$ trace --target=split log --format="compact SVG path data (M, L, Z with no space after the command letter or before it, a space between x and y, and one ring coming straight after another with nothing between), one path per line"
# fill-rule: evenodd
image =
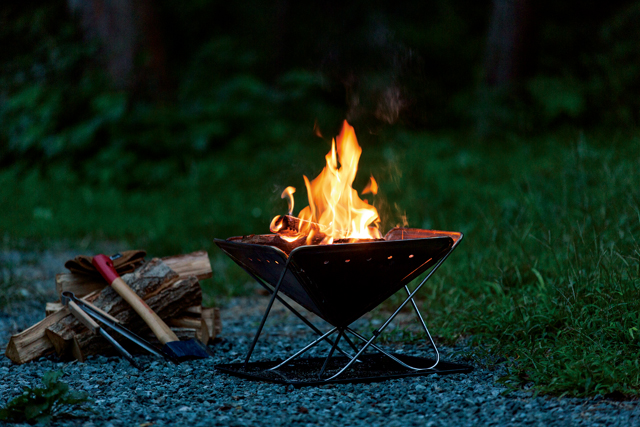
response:
M46 329L62 320L70 315L68 309L64 308L46 317L41 321L33 325L29 328L11 337L6 350L5 355L15 363L22 364L54 352L54 347L50 340L46 337ZM84 298L95 297L96 294L91 294Z
M103 279L90 275L71 273L61 273L56 275L55 281L56 285L56 289L58 296L64 291L69 291L75 294L75 296L79 298L88 294L94 291L98 291L104 288L107 284Z
M201 327L202 333L202 341L206 344L210 343L219 333L220 324L219 313L219 309L215 308L204 308L203 306L202 313L201 321L202 325Z
M54 350L53 345L46 336L46 329L50 326L55 324L70 314L68 309L64 308L18 334L12 336L5 351L5 355L15 363L20 364L25 363L45 355L51 354Z
M171 269L177 273L179 277L184 278L191 276L195 276L200 280L212 277L212 271L207 251L198 251L188 254L180 255L162 258L162 261ZM96 276L71 273L61 273L56 276L56 289L58 296L64 291L73 292L78 298L82 297L94 291L103 289L107 284L103 279Z
M212 270L208 254L206 251L199 251L188 254L180 255L162 258L163 262L179 275L182 279L190 276L194 276L199 280L203 280L212 277Z
M60 302L47 302L45 308L45 316L48 316L57 312L64 308L63 304Z
M179 327L192 328L196 330L196 337L201 341L206 344L210 343L215 337L221 333L221 329L220 312L219 308L195 306L187 309L178 317L168 320L168 324L174 327Z
M430 230L402 227L394 227L385 234L384 240L388 241L401 240L405 240L425 238L442 237L447 236L452 238L455 242L461 238L462 234L458 232L453 232Z
M75 336L74 337L72 345L71 354L72 354L74 359L83 362L86 360L84 353L81 348L79 343Z
M202 308L203 307L199 305L197 306L193 306L186 309L184 313L188 315L196 316L196 317L201 315Z
M270 232L277 234L296 234L301 233L306 235L315 234L325 236L324 232L326 231L328 227L308 220L302 220L296 217L289 215L283 215L279 216L276 216L272 221L270 225Z
M180 317L178 318L169 319L167 322L168 325L174 327L182 328L201 329L201 324L202 318L186 317Z
M199 277L204 278L211 277L212 272L207 253L202 251L191 254L164 258L170 262L161 267L161 260L152 260L133 274L123 275L124 280L164 319L181 316L186 313L200 319L202 293L197 278L187 276L190 271ZM49 337L53 335L61 354L72 355L82 361L86 355L110 345L104 341L103 346L91 344L87 351L81 347L86 344L81 335L87 330L78 326L77 335L75 326L70 327L71 335L64 334L60 335L55 334L59 322L69 326L68 322L76 321L60 303L47 303L46 311L47 317L31 327L11 337L5 353L12 361L18 364L25 363L54 352L56 348ZM126 326L137 332L146 328L142 322L111 288L101 283L100 290L95 290L81 298L112 314L116 313L116 318L126 322L133 317L136 320ZM60 276L66 277L81 276L76 274L58 275L56 283L73 286L80 284L76 291L76 296L81 295L92 286L84 287L88 282L81 280L59 281ZM219 320L214 326L217 334L221 333ZM175 266L181 273L173 272L167 264ZM202 325L195 331L202 337Z

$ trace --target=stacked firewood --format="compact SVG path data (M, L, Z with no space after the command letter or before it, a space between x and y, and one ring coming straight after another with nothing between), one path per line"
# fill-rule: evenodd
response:
M154 258L146 262L141 261L133 272L122 275L122 279L168 324L180 339L196 338L208 345L221 331L219 309L202 306L202 292L199 281L213 276L207 252L200 252L163 258ZM94 334L83 325L59 302L48 302L46 306L46 318L25 330L11 337L5 353L15 363L22 364L55 352L62 358L73 358L82 361L90 354L113 354L113 348L101 335ZM64 291L71 292L117 319L122 325L151 342L160 345L144 322L126 302L100 276L74 272L57 274L56 279L56 289L58 296ZM114 337L126 347L135 350L128 342L114 333Z

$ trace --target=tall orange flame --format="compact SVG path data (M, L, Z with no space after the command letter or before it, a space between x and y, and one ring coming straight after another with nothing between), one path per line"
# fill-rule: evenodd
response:
M307 236L310 243L314 233L320 230L326 237L322 240L322 244L329 244L338 239L360 239L381 238L378 226L380 219L376 208L360 199L356 190L352 186L356 176L358 164L362 151L357 141L354 129L345 120L341 131L337 138L332 141L331 151L325 156L326 166L318 176L311 182L304 176L309 203L299 214L299 233ZM376 180L372 178L365 192L377 193L377 185ZM293 198L289 192L288 197Z

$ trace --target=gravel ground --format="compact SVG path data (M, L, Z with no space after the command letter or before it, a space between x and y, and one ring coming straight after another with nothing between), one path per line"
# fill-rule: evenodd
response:
M0 356L0 406L19 393L23 386L39 386L43 372L62 368L66 374L63 380L74 389L87 391L95 401L94 406L98 414L72 420L58 420L55 425L109 426L290 425L410 426L525 425L556 426L575 425L640 425L640 408L637 402L618 402L601 399L586 399L535 397L525 391L502 395L504 388L494 381L502 372L478 368L468 374L416 377L369 384L339 384L298 388L244 380L216 372L214 364L241 361L268 300L264 296L234 298L222 307L223 341L212 347L215 357L174 366L147 356L138 356L146 365L146 370L138 371L121 358L96 356L85 363L61 362L54 357L19 366ZM4 277L23 285L25 300L0 310L0 345L2 354L10 335L28 326L43 317L43 300L52 296L53 277L69 254L51 253L32 256L7 251L0 253ZM278 305L265 328L266 332L256 348L254 360L282 357L308 342L314 336L295 318ZM419 345L391 344L391 349L409 354L425 354L425 348ZM456 348L440 348L445 360L456 361ZM376 320L363 320L359 326L365 330Z

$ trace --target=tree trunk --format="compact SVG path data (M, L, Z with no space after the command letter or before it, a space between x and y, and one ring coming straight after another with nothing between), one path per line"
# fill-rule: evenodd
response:
M493 0L492 14L487 43L484 67L485 73L485 82L491 86L503 86L519 79L526 72L531 30L531 21L532 15L529 0Z
M138 92L142 91L155 96L166 94L169 85L166 68L165 51L157 16L151 0L67 0L69 9L78 15L87 39L100 41L106 68L115 87Z

